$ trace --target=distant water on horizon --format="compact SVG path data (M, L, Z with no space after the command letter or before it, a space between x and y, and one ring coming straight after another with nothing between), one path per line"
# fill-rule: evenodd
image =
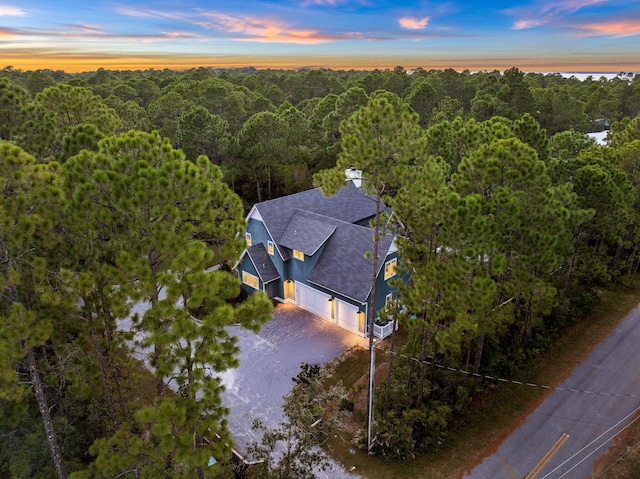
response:
M574 77L583 82L587 77L591 76L595 80L599 80L602 76L610 80L616 77L621 72L556 72L567 78ZM540 72L546 74L555 72ZM637 72L630 72L634 74L637 74Z
M605 77L608 81L618 76L621 72L565 72L547 71L543 71L521 70L522 72L527 73L532 73L545 75L552 74L558 74L565 78L569 78L574 77L581 81L583 81L590 76L596 81L603 77ZM624 74L630 73L633 75L640 75L640 72L622 72ZM478 71L472 71L472 73L476 73Z

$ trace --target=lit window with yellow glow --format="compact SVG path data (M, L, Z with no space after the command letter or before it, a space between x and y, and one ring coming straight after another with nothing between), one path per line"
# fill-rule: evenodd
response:
M386 295L385 300L385 306L389 306L392 304L393 300L393 295L394 294L390 293Z
M385 265L384 279L386 280L396 275L397 258L395 258L391 260L386 262Z
M274 255L274 243L270 241L269 240L267 244L268 248L267 247L269 256L270 255Z
M251 246L252 244L252 240L251 235L250 233L246 233L245 236L246 240L246 244L247 246Z
M259 282L258 277L255 276L243 270L242 275L242 279L243 283L257 290L259 287Z
M293 252L293 257L301 261L304 261L304 253L301 251L294 249Z

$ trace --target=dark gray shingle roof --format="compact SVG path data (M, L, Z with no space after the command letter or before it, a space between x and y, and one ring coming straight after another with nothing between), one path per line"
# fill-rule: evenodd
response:
M375 202L360 189L354 186L352 182L347 182L345 187L340 190L333 197L325 197L319 188L306 191L259 203L255 205L269 231L276 243L280 244L284 233L295 210L298 209L314 213L349 223L354 223L375 215Z
M371 289L373 240L373 230L369 228L340 222L327 243L318 262L308 277L309 281L333 291L338 292L360 302L365 302ZM376 269L378 273L394 238L389 234L379 240L379 259Z
M354 224L375 215L375 202L360 189L349 182L333 197L325 197L319 188L259 203L255 206L270 234L282 254L285 261L289 259L287 248L296 249L310 256L325 243L323 253L307 278L311 282L361 302L365 302L371 288L372 258L365 255L373 250L373 229ZM379 249L380 259L375 271L379 271L393 240L390 234L380 240ZM390 211L387 207L383 205L384 210Z
M280 276L262 242L248 248L247 252L256 269L258 274L264 283L267 283L280 277Z
M296 209L280 239L279 244L287 248L294 249L301 251L306 255L311 256L320 248L334 231L336 227L335 220L309 212Z

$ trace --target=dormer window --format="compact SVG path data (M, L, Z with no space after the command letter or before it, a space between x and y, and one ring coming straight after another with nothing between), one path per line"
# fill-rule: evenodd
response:
M303 261L304 261L304 253L301 251L294 249L293 252L293 257L298 260Z

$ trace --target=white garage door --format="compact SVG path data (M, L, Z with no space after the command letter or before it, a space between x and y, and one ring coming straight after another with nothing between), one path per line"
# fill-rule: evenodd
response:
M336 299L336 314L337 324L344 328L354 332L358 333L358 308L352 305L342 301Z
M296 304L302 308L327 319L331 319L331 296L316 290L300 283L296 283Z

